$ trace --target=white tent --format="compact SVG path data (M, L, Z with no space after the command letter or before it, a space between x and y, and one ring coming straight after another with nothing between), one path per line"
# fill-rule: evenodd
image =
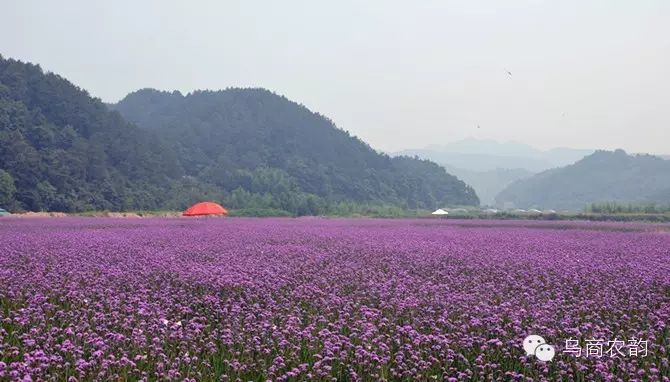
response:
M448 212L442 209L437 209L436 211L432 212L432 215L448 215Z

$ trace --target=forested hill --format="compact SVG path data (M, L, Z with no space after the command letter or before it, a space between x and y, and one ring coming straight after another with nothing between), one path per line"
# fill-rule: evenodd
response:
M118 113L110 112L104 104L56 74L44 73L39 66L0 57L0 207L15 209L69 211L96 209L114 210L159 207L162 201L156 197L181 175L178 161L151 133L126 122Z
M197 92L189 96L145 90L130 95L116 107L136 124L128 123L121 115L58 75L43 72L39 66L0 57L0 208L60 211L152 209L179 209L197 200L216 199L233 208L253 207L282 209L295 214L323 213L331 204L341 202L380 203L413 208L432 208L446 204L477 204L478 200L474 191L433 163L409 158L391 158L377 153L361 141L338 129L327 119L283 98L263 90L232 90L216 92Z
M186 174L230 192L240 188L255 194L271 193L276 196L293 189L331 201L380 202L411 207L433 208L448 204L478 204L477 196L472 189L432 162L406 157L394 158L378 153L359 139L338 128L327 118L283 97L262 89L231 89L220 91L200 91L184 96L178 92L162 92L150 89L144 89L129 95L113 107L128 120L165 138L179 157Z
M602 202L645 203L670 204L670 161L652 155L628 155L622 150L615 151L597 151L572 165L543 172L511 184L496 197L496 203L501 206L511 204L515 207L527 208L582 209L588 204Z

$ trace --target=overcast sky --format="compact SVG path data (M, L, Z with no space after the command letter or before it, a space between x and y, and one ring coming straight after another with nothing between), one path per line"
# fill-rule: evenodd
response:
M127 93L145 87L189 92L195 89L219 89L229 87L265 87L332 118L338 126L364 139L377 149L391 151L472 137L519 141L540 147L623 148L630 151L670 153L670 0L444 1L291 1L140 1L64 1L0 0L0 55L41 64L42 68L62 75L106 102L116 102Z

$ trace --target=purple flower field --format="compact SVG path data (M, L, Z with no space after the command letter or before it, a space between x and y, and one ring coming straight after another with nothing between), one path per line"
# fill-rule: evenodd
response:
M559 381L669 381L670 370L670 226L623 224L425 220L264 219L114 219L94 218L22 219L4 218L0 220L0 380L57 380L350 381L481 381ZM524 352L522 341L528 334L542 335L557 351L552 362L543 362ZM584 351L580 354L566 352L566 340L574 340ZM610 354L607 342L619 340L626 346ZM633 355L631 341L641 344Z

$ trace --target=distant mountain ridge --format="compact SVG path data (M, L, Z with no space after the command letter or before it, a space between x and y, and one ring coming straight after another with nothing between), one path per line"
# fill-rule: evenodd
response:
M534 173L521 168L511 169L497 168L492 170L482 171L475 171L458 168L444 164L446 171L456 176L467 184L473 187L480 199L482 205L494 206L495 202L495 198L497 194L514 181L532 176Z
M434 144L421 149L410 149L394 153L394 155L416 155L422 158L429 159L441 164L473 171L490 171L498 168L509 169L524 169L532 172L536 172L573 163L595 151L590 149L556 148L545 150L541 150L526 144L511 141L502 143L489 139L478 139L470 138L445 144Z
M651 155L628 155L623 149L614 151L598 151L571 165L542 172L528 178L514 182L496 196L496 204L501 207L571 209L581 210L590 203L603 202L644 203L642 202L670 203L670 161Z
M591 154L593 150L584 149L556 148L548 150L541 150L526 144L515 142L500 142L489 139L478 139L471 138L444 144L434 144L421 149L406 150L395 153L394 155L415 155L421 158L432 160L446 168L448 172L453 174L474 188L484 205L493 205L497 194L514 181L528 177L535 173L548 169L573 163L587 155Z

